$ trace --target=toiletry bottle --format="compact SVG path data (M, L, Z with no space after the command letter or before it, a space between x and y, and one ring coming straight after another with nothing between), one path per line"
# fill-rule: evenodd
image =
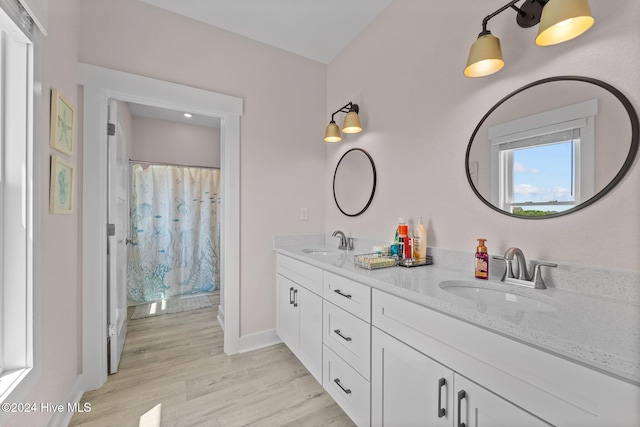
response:
M422 221L422 217L418 217L418 222L415 227L413 241L414 247L413 251L415 260L421 260L426 259L427 243L427 237L426 228Z
M479 238L475 256L475 277L482 279L488 279L489 275L489 259L486 246L485 245L486 239Z
M400 217L398 220L399 223L398 228L398 252L401 260L404 258L405 249L404 244L405 239L408 237L408 226L404 217Z
M403 258L406 260L412 260L413 258L413 238L408 237L404 239L404 254Z

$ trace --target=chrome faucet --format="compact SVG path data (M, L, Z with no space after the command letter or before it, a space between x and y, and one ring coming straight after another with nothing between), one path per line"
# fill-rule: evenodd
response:
M338 249L342 250L346 250L347 248L347 240L346 236L342 231L338 230L337 230L333 232L332 236L335 237L339 237L340 241Z
M517 263L518 279L528 281L530 280L527 270L526 264L526 260L524 254L521 249L514 247L508 249L505 253L504 258L508 265L507 270L511 267L511 272L507 271L506 274L512 278L516 278L513 272L513 267L512 262L515 257Z
M533 264L534 271L533 276L530 276L527 270L526 261L525 257L521 249L514 247L508 249L503 257L495 256L492 258L504 260L506 264L505 271L501 278L501 281L512 284L539 289L546 289L541 272L541 267L545 266L550 267L557 267L557 264L545 262L539 262ZM516 262L518 275L516 276L513 270L513 265L514 257Z

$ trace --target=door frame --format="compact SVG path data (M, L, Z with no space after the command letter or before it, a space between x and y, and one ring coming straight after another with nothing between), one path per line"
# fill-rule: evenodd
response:
M243 109L243 99L164 81L82 63L78 63L78 84L82 86L83 114L83 140L82 223L82 308L83 312L82 343L82 387L84 391L97 389L107 381L106 343L107 331L106 313L107 179L107 108L108 98L221 118L221 167L224 172L221 178L222 209L221 220L221 288L224 312L218 316L224 331L224 353L229 354L238 353L240 336L239 282L240 276L240 119Z

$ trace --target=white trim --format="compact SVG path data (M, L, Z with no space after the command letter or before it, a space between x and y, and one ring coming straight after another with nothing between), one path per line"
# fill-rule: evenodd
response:
M44 36L48 35L47 34L48 24L48 0L19 0L20 2L27 11Z
M101 88L108 92L110 96L120 100L171 109L184 109L194 113L223 118L229 115L241 116L243 111L243 99L156 79L104 68L78 62L78 77L81 85Z
M225 354L236 354L239 350L240 328L240 192L240 132L239 115L227 115L221 122L221 160L222 170L221 183L222 189L221 240L222 249L221 254L221 262L223 266L221 272L221 282L225 288L221 292L225 312L224 345Z
M252 351L278 344L283 341L277 336L275 328L269 330L260 332L252 334L241 336L239 344L239 353L243 353Z
M555 130L565 130L569 127L561 127L562 123L587 117L598 115L598 99L592 99L586 101L528 116L498 124L490 126L488 130L489 139L492 143L497 138L520 133L524 130L529 130L558 124L561 126ZM512 140L517 138L510 138Z
M84 88L83 170L85 170L83 188L83 390L98 389L106 380L106 252L106 150L107 102L108 98L172 109L184 110L221 119L221 161L224 172L222 181L223 209L221 220L223 232L221 238L225 317L224 350L227 354L237 354L240 337L239 332L239 301L240 181L240 117L243 107L243 99L168 82L80 63L78 67L78 81Z

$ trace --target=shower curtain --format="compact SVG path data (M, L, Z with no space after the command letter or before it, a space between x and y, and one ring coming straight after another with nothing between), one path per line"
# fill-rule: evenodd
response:
M219 290L220 228L218 210L220 203L219 190L220 170L158 165L150 165L145 169L139 164L133 164L132 169L132 184L130 221L132 242L128 254L127 285L127 298L132 301L151 301L181 295Z

